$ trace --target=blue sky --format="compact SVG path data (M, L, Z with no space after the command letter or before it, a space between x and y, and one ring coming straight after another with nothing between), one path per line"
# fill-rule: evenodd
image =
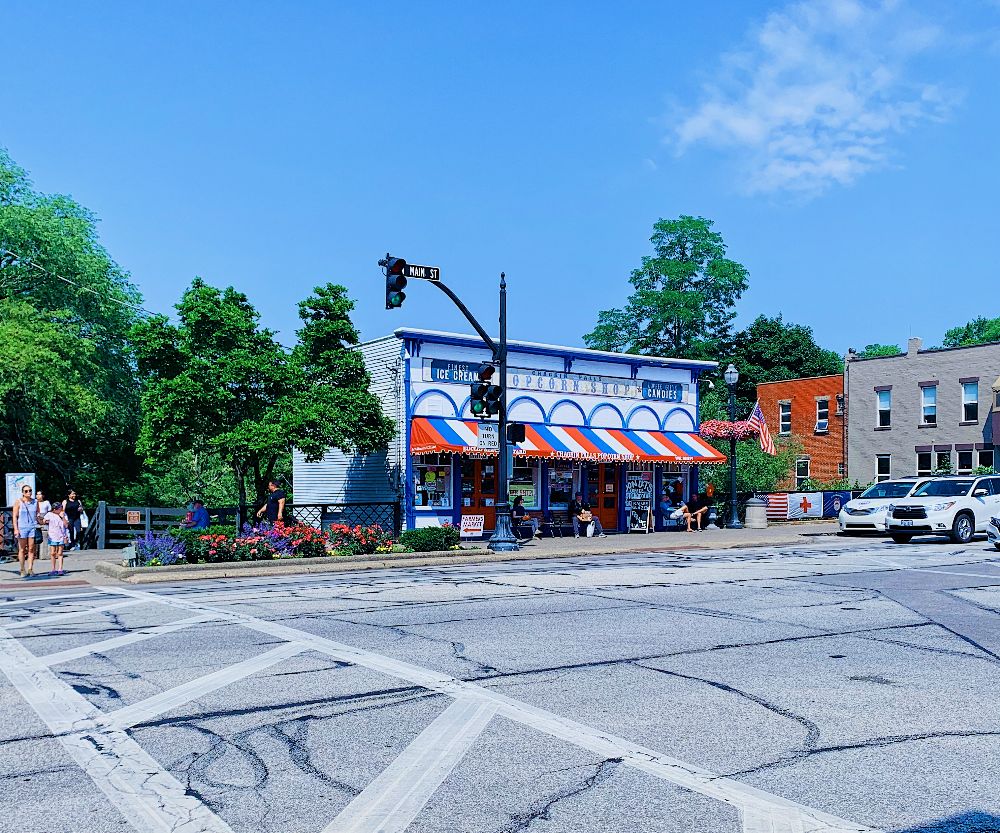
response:
M366 339L405 325L467 330L464 321L431 286L411 284L403 310L386 312L377 259L387 251L436 266L485 323L495 320L497 274L509 275L511 337L578 345L602 308L622 304L656 219L690 213L714 219L733 257L749 267L751 287L739 306L740 324L763 312L813 326L819 342L840 352L872 342L902 343L912 334L938 344L946 328L980 315L1000 316L996 261L998 256L1000 4L984 0L956 4L892 2L542 3L69 3L7 1L0 71L0 141L42 190L69 193L100 216L102 241L137 282L151 310L168 311L193 276L244 290L287 344L297 323L294 306L319 282L341 281L357 301L356 321Z

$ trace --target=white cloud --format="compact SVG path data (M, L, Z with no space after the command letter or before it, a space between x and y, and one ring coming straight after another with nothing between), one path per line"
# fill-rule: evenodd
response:
M699 105L682 116L672 138L679 152L701 143L738 151L748 192L794 191L814 194L834 184L848 185L868 171L884 166L890 161L890 139L919 123L945 119L957 97L935 85L910 79L916 61L943 42L943 31L919 18L897 0L867 3L856 0L816 0L796 3L772 13L749 34L745 48L722 56L718 77L704 88Z

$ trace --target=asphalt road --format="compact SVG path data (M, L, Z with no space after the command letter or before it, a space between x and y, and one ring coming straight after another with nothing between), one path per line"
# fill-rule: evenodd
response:
M311 833L597 832L795 833L865 830L983 832L1000 830L1000 554L979 541L966 548L937 543L906 545L863 541L795 549L648 554L300 578L212 582L146 589L104 587L47 595L14 591L0 597L0 831L137 831Z

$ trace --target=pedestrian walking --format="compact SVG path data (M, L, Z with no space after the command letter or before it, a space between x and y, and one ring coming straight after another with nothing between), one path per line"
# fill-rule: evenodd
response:
M60 576L65 575L63 564L64 549L69 539L69 530L64 508L58 503L42 517L47 527L47 533L46 537L49 548L51 567L50 575Z
M23 486L21 496L15 502L12 508L14 532L14 536L17 543L20 577L29 579L33 574L33 567L36 554L36 543L35 534L38 527L37 502L33 497L33 488L29 486Z
M82 536L82 515L84 511L82 503L79 499L75 490L70 488L62 505L64 510L69 530L69 550L80 549Z
M36 530L35 537L39 560L44 561L50 557L50 548L48 543L48 539L43 530L44 524L43 520L46 514L50 512L52 508L51 502L47 500L42 490L38 490L35 494L35 498L38 508L37 515L39 527Z
M284 514L286 499L286 493L280 489L279 484L274 480L268 481L268 493L266 503L257 511L256 516L259 518L266 515L266 520L271 524L275 523L283 518Z

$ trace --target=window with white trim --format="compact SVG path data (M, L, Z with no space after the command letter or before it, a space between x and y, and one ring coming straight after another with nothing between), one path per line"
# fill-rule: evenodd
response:
M957 451L957 466L956 470L957 474L971 474L973 467L973 452L970 450L966 451Z
M980 467L994 469L994 449L985 449L979 451L979 455L978 463Z
M978 382L966 382L962 384L962 402L963 408L962 419L966 422L978 422L979 417L978 398Z
M786 435L791 433L791 402L779 402L779 434Z
M918 452L917 455L916 474L919 476L930 476L932 473L932 454L929 452Z
M816 420L815 433L824 433L828 432L829 426L829 398L816 399Z
M799 458L796 462L796 488L801 488L806 481L810 479L810 459L807 457L803 458Z
M846 468L845 463L839 461L838 466L838 476L843 478L846 474Z
M878 412L877 423L877 427L882 428L887 428L891 427L891 390L882 390L877 392L877 408Z
M929 385L921 388L921 419L923 425L932 426L937 425L937 403L936 399L937 385Z
M890 479L891 473L891 455L887 454L876 455L876 467L875 482L882 482Z

